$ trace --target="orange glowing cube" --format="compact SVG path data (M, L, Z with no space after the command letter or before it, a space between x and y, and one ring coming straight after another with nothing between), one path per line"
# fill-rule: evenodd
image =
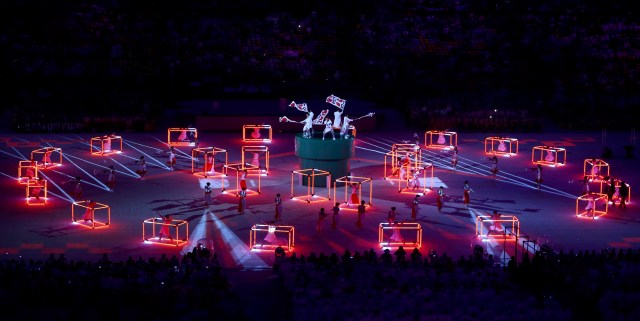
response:
M38 175L38 166L37 161L26 161L22 160L24 161L19 161L18 172L18 180L19 184L26 185L31 180L37 180L39 176Z
M48 196L47 181L42 179L33 179L27 181L26 190L26 201L27 205L46 205Z
M196 128L168 128L167 144L170 146L186 146L195 147L197 143L198 137L198 133Z
M406 222L390 223L387 222L379 224L379 243L382 248L396 248L400 246L404 248L421 248L423 230L420 224L416 222ZM401 233L405 231L407 233Z
M41 162L37 163L39 169L47 169L53 167L61 166L63 157L61 148L53 147L47 147L38 149L32 151L30 159L36 160L41 158Z
M72 203L71 211L72 219L72 223L82 226L94 229L99 228L104 228L110 226L110 208L108 205L89 200L82 201L79 201ZM97 216L104 219L99 221L95 219ZM81 220L83 222L77 222Z
M514 138L504 137L487 137L485 139L484 150L486 154L492 154L509 156L513 156L517 155L518 151L518 139Z
M544 146L534 146L532 152L532 163L537 164L552 166L560 166L566 164L566 149L560 147Z
M202 177L225 177L227 173L226 165L228 164L228 155L227 150L215 147L201 147L192 149L192 174ZM216 154L224 154L224 163L222 163L216 172L216 165L215 158ZM201 156L203 160L202 166L199 162ZM224 190L224 183L223 188Z
M372 179L365 177L349 176L345 176L335 180L333 187L334 196L334 200L338 201L337 195L336 195L341 186L344 187L343 203L342 201L340 207L347 210L357 210L357 206L361 204L353 204L350 200L353 190L352 184L357 184L357 190L358 200L362 201L363 200L362 196L363 186L368 183L369 191L368 200L365 204L371 205L373 187L372 186ZM349 204L353 206L354 207L350 207Z
M419 169L422 162L422 150L418 144L393 144L391 151L384 155L384 179L389 180L407 179L405 178L401 178L401 170L404 168L405 173L409 173L413 170ZM389 165L390 167L390 171L388 171Z
M246 171L245 183L246 187L246 196L256 195L261 193L261 175L257 175L257 181L253 179L249 180L249 174L250 170L258 170L250 164L238 163L231 163L224 166L228 175L229 170L235 171L236 180L235 189L225 191L225 193L235 194L237 197L242 188L242 177Z
M594 193L590 193L579 196L576 201L576 216L579 218L584 218L597 219L602 216L607 214L608 210L608 198L606 194Z
M186 244L189 239L189 231L188 222L185 220L172 219L170 224L165 223L160 217L152 217L143 221L142 228L142 235L143 241L156 244L162 244L176 246L180 246ZM166 242L159 238L163 232L163 228L166 228L167 232L172 236L170 238L164 234Z
M605 177L609 177L610 169L609 164L603 160L594 158L592 159L584 159L583 175L587 177L587 179L591 181L596 182L602 181Z
M398 186L398 192L403 193L412 194L421 193L424 195L433 189L434 181L434 167L432 163L421 163L417 164L417 169L412 169L412 171L419 171L414 176L410 170L406 175L406 179L402 180L397 180ZM414 190L414 179L418 179L418 187Z
M93 137L90 141L90 151L92 155L108 155L118 153L122 153L123 145L123 141L121 136L115 135L104 135L106 136Z
M261 142L270 143L272 140L272 127L269 125L243 125L243 142Z
M476 216L476 236L480 237L484 239L489 238L504 240L517 240L519 237L520 228L519 223L519 219L513 215L501 215L497 218L492 216L482 215ZM506 226L502 224L506 224Z
M275 225L255 224L251 228L249 246L252 251L257 251L266 250L273 251L279 246L283 246L287 251L291 252L294 247L295 231L294 226ZM283 237L278 237L279 234Z
M269 153L269 148L266 146L254 146L249 145L245 146L242 146L241 157L241 161L247 169L249 174L268 175L270 158ZM261 165L261 155L264 160L264 166ZM251 156L246 156L248 152Z
M434 130L429 131L425 132L425 147L430 148L434 148L449 149L454 147L458 145L458 136L457 132L442 131Z
M331 173L327 171L316 169L303 169L292 171L291 180L291 199L305 201L308 203L320 201L331 200ZM327 192L326 197L320 195L316 195L316 188L315 184L316 180L321 179L323 176L326 180L326 185L325 185ZM306 195L300 195L301 189L299 188L294 188L294 186L303 186L306 180ZM299 178L297 184L295 184L295 177Z

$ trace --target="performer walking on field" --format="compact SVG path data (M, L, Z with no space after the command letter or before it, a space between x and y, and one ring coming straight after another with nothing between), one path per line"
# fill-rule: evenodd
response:
M347 203L348 205L355 204L353 205L357 205L360 203L359 198L360 183L352 183L351 186L351 194L350 198Z
M207 182L204 188L204 195L206 207L207 210L207 212L212 204L212 190L211 183L209 182Z
M247 206L246 199L246 194L247 196L246 190L246 186L244 189L243 187L239 194L238 213L241 214L245 214L245 210Z
M412 201L412 212L411 216L412 220L416 221L419 210L419 195L416 195Z
M491 167L491 172L495 179L499 170L498 169L498 159L496 155L494 155L491 159L490 157Z
M110 191L112 191L114 190L115 182L115 171L113 167L113 165L110 165L108 170L107 185L109 187Z
M163 224L161 228L159 233L158 240L161 241L163 237L168 237L172 242L173 240L169 228L173 220L171 215L169 214L162 216L160 213L156 212L163 222Z
M140 180L144 180L147 170L146 165L146 161L144 157L145 156L140 156L140 158L138 162L138 168L136 171L137 174L140 175Z
M454 173L455 172L457 168L458 158L459 160L458 150L457 146L454 146L452 156L452 160L451 160Z
M445 196L444 192L444 188L441 186L440 186L437 193L437 200L436 198L437 205L437 209L440 214L443 207L444 197Z
M361 201L361 202L357 209L357 216L356 227L361 228L362 226L362 221L361 223L362 217L365 213L366 210L365 201Z
M468 183L468 181L466 181L465 180L463 190L464 188L463 195L463 204L468 208L470 201L470 193L473 192Z
M323 231L324 227L324 221L327 216L327 215L324 208L321 208L319 212L318 219L316 227L316 231L317 233L321 233Z
M169 154L169 158L167 162L167 165L171 168L169 169L174 170L174 166L176 163L176 159L175 150L173 146L170 149Z
M282 218L282 203L281 194L278 193L276 196L275 201L275 214L274 221L277 222L281 220Z
M335 229L336 229L339 221L339 216L340 206L339 208L340 203L338 202L337 201L332 209L333 213L332 218L332 228Z

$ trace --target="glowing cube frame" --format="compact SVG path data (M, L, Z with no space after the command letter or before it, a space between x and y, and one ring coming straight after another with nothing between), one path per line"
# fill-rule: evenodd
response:
M416 248L420 249L422 245L422 240L423 230L420 224L416 222L405 222L391 223L385 222L379 224L378 232L378 241L381 248L396 248L403 245L403 248ZM404 230L415 231L415 240L412 240L400 242L395 241L390 239L390 235L392 234L394 229ZM405 237L403 234L403 238Z
M361 202L363 200L362 195L363 188L362 188L364 184L368 183L369 187L369 191L368 202L365 202L365 204L371 205L373 187L371 178L354 176L344 176L339 178L334 181L333 190L333 199L337 201L337 192L340 188L339 184L344 184L344 200L339 207L348 210L357 210L357 207L361 204L353 204L356 206L355 208L351 208L347 205L352 194L348 191L351 184L360 184L360 188L358 190L358 198Z
M197 143L198 137L198 132L196 128L168 128L167 144L170 146L186 146L195 147ZM183 131L185 131L192 134L193 140L181 141L176 140ZM179 133L177 138L175 134L175 133Z
M39 176L38 175L38 166L37 161L24 160L20 160L18 166L18 180L19 184L26 185L32 179L33 179L37 180ZM29 178L25 172L30 169L33 171L33 177Z
M243 171L245 170L249 173L250 170L257 170L253 166L249 165L249 166L243 163L233 163L231 164L227 164L223 167L225 167L227 171L228 176L228 170L233 170L236 174L236 180L235 189L231 190L226 190L225 193L236 194L234 195L239 196L239 192L241 191L240 180ZM246 195L249 196L261 193L261 175L257 175L258 183L257 190L252 189L247 185ZM247 181L249 178L247 174Z
M575 215L579 218L590 218L595 220L602 216L606 215L608 211L608 198L606 194L596 193L591 193L594 203L594 207L591 213L585 209L589 202L590 198L589 194L585 194L580 196L576 199L576 210ZM604 210L598 209L600 208L604 208Z
M518 154L518 139L514 138L504 137L486 137L484 143L484 150L485 154L491 154L509 156L514 156ZM505 147L505 150L500 150L500 146L502 143Z
M118 153L122 153L123 147L123 140L121 136L115 135L106 135L104 136L94 137L90 139L90 151L92 155L106 155ZM111 148L109 150L105 150L104 147L106 141L110 141ZM114 139L116 141L115 150L114 147ZM116 143L119 141L119 144Z
M593 159L585 159L583 169L583 175L586 176L589 181L597 182L602 181L605 177L609 177L610 171L610 167L608 163L601 159L591 158ZM591 171L595 168L593 167L597 168L597 173L599 174L594 175Z
M458 145L458 136L457 132L431 130L425 132L425 147L430 148L434 148L449 149L454 147ZM437 143L442 138L446 141L443 143Z
M38 149L32 151L30 159L35 160L41 153L42 155L43 163L38 163L39 169L47 169L51 167L61 166L63 157L62 153L62 149L57 147L46 147ZM45 158L48 153L50 162L51 163L45 163ZM58 157L53 157L54 153Z
M96 204L93 208L92 214L91 225L79 224L82 226L89 227L93 229L98 228L102 228L110 226L110 219L111 213L110 208L108 205L96 202L94 203ZM75 215L76 208L85 210L89 209L88 202L86 201L77 201L72 203L71 212L72 219L72 223L77 223ZM96 214L97 212L102 213L106 212L106 222L98 221L95 220ZM80 215L80 219L81 217L84 215Z
M419 165L422 161L422 150L418 144L392 144L392 150L384 155L384 180L400 180L399 172L402 165L397 165L402 159L404 157L409 156L409 168L406 169L407 175L412 169L415 170L419 168ZM388 163L391 165L391 169L390 173L387 172Z
M27 205L46 205L48 196L48 185L46 180L40 180L34 179L28 181L26 187L26 201ZM32 196L34 189L39 189L43 191L43 195L39 197L40 201L37 201L36 197Z
M221 148L213 147L200 147L192 149L192 156L191 154L192 164L191 171L194 175L202 177L216 177L220 176L222 177L227 176L227 168L224 166L228 164L228 154L227 150ZM215 155L222 153L226 156L224 162L221 166L220 171L215 171ZM201 156L204 162L202 167L199 166L198 160ZM212 160L211 164L207 163L208 159Z
M520 228L519 219L514 215L501 215L499 219L495 219L493 216L485 215L480 215L476 217L476 236L484 239L489 238L504 240L511 240L516 241L519 237ZM499 231L496 228L496 223L500 225L501 229L500 228L501 233L488 233L491 231ZM502 226L502 223L509 223L511 226ZM490 225L486 226L486 233L485 230L485 223L490 223Z
M421 184L418 190L424 195L433 189L434 181L434 167L432 163L423 163L421 162L418 167L422 172L422 178L425 184ZM407 173L407 180L397 180L398 184L398 193L407 193L414 194L416 191L410 190L410 186L412 178L413 177L409 177L410 173ZM431 184L427 185L427 179L430 179L430 183Z
M166 224L160 217L153 217L144 220L142 226L142 237L144 242L166 245L175 245L176 247L187 243L189 239L189 232L188 221L184 220L173 219L171 224ZM160 232L162 226L169 226L170 232L173 226L173 231L175 231L172 236L173 240L168 243L159 240L159 235L156 234ZM151 233L145 233L150 227ZM181 239L179 235L185 235L185 237ZM183 233L179 233L181 229L184 229Z
M241 155L241 162L247 166L248 172L250 174L264 174L268 175L269 169L269 164L270 160L269 149L267 146L255 146L248 145L242 146ZM260 153L264 153L265 163L265 167L256 166L247 161L246 153ZM249 159L253 160L253 156Z
M545 165L554 167L564 165L566 164L566 149L561 147L541 146L535 146L532 150L532 163L537 164ZM553 160L546 160L546 157L549 152L553 154Z
M318 169L303 169L292 171L291 178L291 199L306 201L308 203L325 200L331 200L331 174L330 172ZM326 197L315 195L315 184L316 176L325 176L326 178L327 195ZM303 178L307 178L307 191L306 195L295 196L294 191L294 179L297 174L299 181L299 185L303 185Z
M268 143L272 142L272 129L271 125L243 125L243 136L242 138L243 142L263 142ZM265 130L267 132L267 136L265 138L264 134ZM256 132L258 137L253 137Z
M286 249L289 253L293 250L295 243L295 230L294 226L277 225L255 224L251 227L250 233L250 237L249 246L250 250L255 251L268 250L272 251L282 244L274 244L264 241L264 235L268 232L270 227L273 226L275 227L274 234L279 235L286 234ZM258 233L258 232L260 232L260 237Z

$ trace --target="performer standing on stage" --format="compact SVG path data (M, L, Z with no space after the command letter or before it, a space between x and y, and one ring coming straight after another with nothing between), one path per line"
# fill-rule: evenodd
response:
M440 214L443 207L444 198L445 194L444 195L444 190L443 186L440 186L437 193L437 200L436 198L437 205L437 209Z
M52 148L47 148L45 152L44 153L42 161L43 161L44 166L45 170L50 163L51 165L51 160Z
M487 238L492 232L496 232L500 233L504 231L504 227L502 225L499 221L501 217L501 213L500 215L497 210L494 210L492 215L491 216L492 221L493 221L492 225L488 230L486 236Z
M35 175L34 170L36 163L34 159L32 158L31 157L30 164L31 167L27 167L25 173L25 174L28 179L29 180L33 179Z
M207 212L209 210L211 205L212 205L212 190L211 183L209 182L207 182L204 188L204 195Z
M322 138L324 141L326 133L331 133L332 139L335 140L335 136L331 119L329 119L327 118L324 122L325 128L323 132L323 138Z
M595 218L595 196L594 196L592 191L588 191L586 195L587 201L587 206L585 207L586 213L587 215L591 214L592 217Z
M40 195L44 186L44 181L43 177L39 177L37 181L37 185L39 186L32 189L31 188L31 193L30 197L35 197L37 202L40 202Z
M361 201L360 205L357 208L357 217L356 226L357 228L361 228L362 227L362 223L361 221L362 217L365 213L366 210L365 201Z
M187 131L186 129L182 129L180 132L179 137L178 135L177 141L181 142L186 141L188 140Z
M246 169L242 171L239 184L240 184L240 188L243 190L246 190L247 188L246 177L247 179L248 173L248 169L247 171Z
M94 219L94 215L95 207L98 204L94 201L88 200L85 201L86 210L82 218L85 222L91 221L93 224Z
M241 191L239 193L238 213L241 214L245 214L245 210L247 206L246 199L247 194L246 191L246 187L243 187Z
M324 221L327 216L327 215L324 208L321 208L319 212L318 221L317 220L316 231L317 233L321 233L323 230L324 225Z
M490 157L491 167L491 172L495 179L499 170L498 169L498 159L496 155L494 155L491 159Z
M418 214L419 210L419 195L416 195L413 200L412 202L412 206L411 211L412 209L411 216L412 220L416 221L417 219Z
M283 212L282 203L281 194L278 193L276 196L275 201L275 213L274 222L276 222L276 223L282 219L282 210Z
M114 190L115 182L115 171L113 167L113 165L110 165L108 170L107 185L109 187L110 191L112 191Z
M463 195L463 204L468 208L470 201L470 193L473 192L468 183L468 181L466 181L465 180L463 190L464 188Z
M332 209L333 213L332 218L332 228L336 230L339 220L340 203L338 202L337 201Z
M300 123L304 123L303 130L303 137L306 138L311 138L313 135L313 121L314 113L311 111L309 111L306 118Z
M343 138L348 139L349 137L348 133L349 127L353 119L349 118L349 116L348 114L344 116L341 129L340 132L340 137Z
M347 205L352 205L350 204L357 205L360 203L359 198L360 183L351 183L351 194L350 198L347 202Z
M391 207L391 209L388 213L387 222L390 223L390 224L395 222L397 213L396 212L396 207Z
M140 180L144 180L147 170L146 165L146 161L144 157L145 156L140 156L140 158L138 162L138 168L136 171L137 174L140 175Z
M172 223L172 216L169 214L163 216L158 212L156 212L161 219L162 219L163 223L159 233L158 240L161 241L163 236L169 238L173 243L173 239L170 232L169 227Z
M455 172L457 168L458 158L459 160L458 150L457 146L454 146L452 156L452 160L451 160L454 173Z
M83 195L83 193L81 185L81 179L80 177L76 177L75 179L75 183L76 183L73 191L72 194L74 197L76 201L78 201L82 199Z
M621 180L620 183L619 190L620 202L619 207L622 208L626 209L626 203L629 196L629 187L625 182Z
M175 150L173 146L171 146L169 152L169 158L167 162L167 165L172 169L170 170L174 170L174 166L176 163L176 159Z
M412 170L411 183L412 190L415 190L420 188L419 171L417 170Z

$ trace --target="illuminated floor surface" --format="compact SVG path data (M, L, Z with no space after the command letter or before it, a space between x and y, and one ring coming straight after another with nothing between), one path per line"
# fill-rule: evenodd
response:
M167 154L157 152L166 150L166 133L144 134L123 134L123 153L110 156L90 155L90 134L3 135L0 145L0 181L3 208L0 229L0 250L7 256L45 257L50 253L63 253L71 259L95 259L105 252L113 259L183 254L202 239L213 246L225 268L250 269L269 268L273 262L273 251L249 251L249 236L252 225L273 222L275 194L282 193L284 214L281 224L295 226L295 252L299 254L365 251L371 248L381 251L378 241L378 224L384 222L391 206L397 207L399 220L410 219L410 206L415 193L398 193L397 183L383 179L384 154L390 151L392 143L406 143L413 133L359 133L356 142L356 157L351 162L352 175L373 178L372 206L367 209L362 228L357 228L355 211L342 210L338 228L333 230L328 216L322 233L316 233L317 213L322 206L330 213L334 200L311 203L291 200L291 171L299 168L293 149L293 134L275 134L273 143L267 144L270 151L270 173L261 177L261 194L248 197L248 209L244 215L238 215L236 195L220 193L220 179L212 179L214 200L210 213L205 213L202 180L191 174L191 147L179 147L177 168L173 172L166 166ZM432 249L456 257L470 254L474 245L482 245L490 253L505 259L516 253L514 242L482 242L475 234L475 217L493 212L516 215L520 221L522 241L527 239L549 245L555 250L601 249L607 247L638 247L640 236L638 211L634 201L638 179L634 176L638 161L623 157L625 144L629 144L628 133L609 134L606 144L614 151L614 157L608 160L613 175L630 183L632 201L626 210L612 209L599 220L580 219L575 216L577 198L583 187L577 182L582 176L584 158L600 157L603 145L600 133L513 134L501 133L519 139L519 152L517 156L499 158L499 175L495 179L489 172L490 165L484 154L484 138L495 135L459 132L460 163L455 174L450 167L450 152L436 149L423 149L423 160L435 163L434 187L444 186L448 197L441 215L435 209L435 190L421 197L418 221L423 229L422 254ZM18 161L27 159L32 150L48 146L61 147L64 155L62 166L42 171L49 181L49 197L47 206L26 206L25 188L17 182ZM73 183L63 183L77 176L83 177L84 197L111 206L111 226L94 230L71 223L71 194ZM180 247L142 242L142 222L155 215L155 210L189 222L189 241ZM539 145L561 146L567 149L567 165L558 167L544 167L542 191L535 189L531 160L532 147ZM241 134L219 133L200 133L200 147L210 146L227 149L230 163L241 161ZM149 171L144 181L136 178L134 160L145 154ZM107 175L104 171L111 164L118 172L114 192L109 191L105 184ZM473 191L469 210L462 205L462 186L467 179ZM227 189L235 189L235 173L231 171L226 180ZM249 189L256 189L257 179L252 175L248 181ZM591 189L599 191L599 184L592 184ZM307 189L296 187L296 194ZM368 188L362 196L368 199ZM406 232L405 239L411 239L410 233ZM323 188L317 194L327 194Z

